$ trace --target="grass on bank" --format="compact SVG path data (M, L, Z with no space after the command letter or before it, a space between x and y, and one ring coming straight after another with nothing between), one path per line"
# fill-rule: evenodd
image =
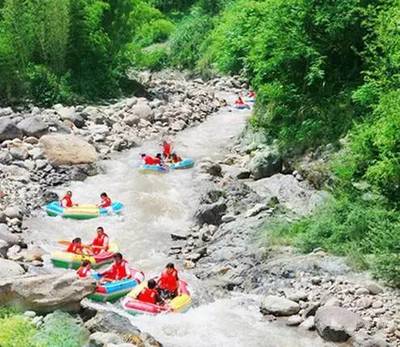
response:
M347 194L342 194L328 202L312 215L290 222L277 220L267 225L263 231L263 238L269 244L292 244L303 252L310 252L318 247L337 255L347 256L351 264L360 270L369 269L378 278L385 280L388 284L398 287L400 286L400 214L395 210L388 209L385 203L376 199L370 200L372 196L366 195L359 197L351 197Z

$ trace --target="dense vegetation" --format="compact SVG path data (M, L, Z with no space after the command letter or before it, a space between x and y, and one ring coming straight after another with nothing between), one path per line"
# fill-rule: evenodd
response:
M284 156L295 157L307 151L344 138L346 143L330 166L335 176L332 201L320 213L280 229L306 251L318 246L342 254L351 254L360 264L374 268L378 274L396 285L400 285L400 135L400 35L399 30L400 0L112 0L2 0L0 4L0 99L9 103L30 100L46 104L119 96L129 84L126 77L129 69L160 69L168 67L189 69L206 77L217 73L244 74L258 94L255 114L251 124L264 130L269 140L277 142Z
M35 327L28 319L14 310L3 307L0 307L0 346L7 347L79 347L84 345L88 338L87 332L77 324L74 318L67 314L60 312L56 312L46 317L43 326L40 328Z

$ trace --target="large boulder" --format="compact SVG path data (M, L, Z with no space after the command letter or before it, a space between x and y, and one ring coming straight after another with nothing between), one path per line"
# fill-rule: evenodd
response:
M78 279L75 273L67 273L62 275L58 274L34 275L29 275L11 278L2 278L0 281L0 305L11 305L18 306L22 308L42 312L48 312L60 309L70 311L78 311L80 308L80 301L88 295L94 292L96 284L91 278L83 279ZM0 265L0 273L4 273Z
M221 224L221 220L223 215L224 215L227 208L227 206L225 202L221 200L212 204L202 205L199 208L195 215L196 220L201 224L207 223L208 224L218 225Z
M359 315L341 307L325 306L318 309L315 316L315 326L320 336L326 340L336 342L345 342L358 330L365 324Z
M149 106L147 102L143 101L140 101L132 107L130 111L131 114L136 116L142 119L149 120L150 120L153 115L153 112L150 106Z
M38 116L34 116L36 117L29 117L25 119L18 123L17 127L23 132L23 134L27 136L40 137L46 133L48 129L48 125Z
M252 159L249 164L249 168L252 175L255 180L271 176L278 173L282 171L282 159L278 151L274 149L269 148L257 153Z
M14 120L9 117L3 117L5 118L0 118L0 142L2 142L6 140L10 140L16 138L22 138L23 134L21 130L16 125Z
M43 147L44 154L50 163L57 166L66 165L88 164L96 162L97 156L96 151L94 147L81 138L73 135L53 134L55 135L46 135L41 138L40 142Z
M260 309L262 313L267 314L272 314L276 316L290 316L296 314L300 311L300 307L298 303L295 302L282 297L270 295L263 299Z
M13 261L5 259L0 259L0 273L3 278L11 278L25 273L24 269L17 263ZM1 284L0 286L0 297L1 295ZM0 298L0 302L1 304L1 300Z
M132 325L128 318L124 317L117 313L110 311L99 311L94 317L85 323L85 327L92 333L99 331L126 335L131 334L139 334L140 330L136 327Z

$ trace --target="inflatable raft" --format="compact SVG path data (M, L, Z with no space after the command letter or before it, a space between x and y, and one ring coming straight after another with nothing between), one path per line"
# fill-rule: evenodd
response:
M170 168L175 170L182 169L188 169L193 167L194 165L194 160L190 158L186 158L181 161L177 163L173 163L169 164L169 166Z
M254 98L246 98L245 102L246 100L246 102L255 103L256 99Z
M146 164L139 166L139 172L144 173L166 173L170 170L168 169L170 168L162 166L158 165L144 165Z
M51 253L51 261L54 266L57 267L63 268L78 269L84 259L90 261L92 268L97 268L105 264L112 262L114 253L118 251L118 246L114 243L110 243L108 251L103 251L96 255L81 255L63 251L57 251Z
M144 281L145 275L140 271L132 268L131 270L132 278L124 280L119 281L107 282L102 284L98 284L94 293L88 296L88 298L94 301L101 302L105 302L107 301L112 302L117 300L129 293L134 288ZM91 275L97 280L98 280L102 277L98 274Z
M87 219L96 218L100 216L106 216L112 214L120 214L125 206L120 202L113 202L111 208L99 208L95 205L83 205L75 206L70 208L66 208L62 207L58 201L54 201L45 206L44 208L49 216L61 216L65 218L77 219L82 220Z
M181 280L179 283L179 289L181 294L168 302L164 305L153 304L145 302L140 301L136 299L144 287L147 286L147 282L144 282L138 286L133 289L122 301L122 306L128 313L133 314L145 314L156 315L162 313L170 312L181 313L187 311L190 307L192 302L190 293L187 287L187 283Z
M240 110L245 109L250 109L250 105L246 104L242 104L242 105L235 104L234 107L235 108Z

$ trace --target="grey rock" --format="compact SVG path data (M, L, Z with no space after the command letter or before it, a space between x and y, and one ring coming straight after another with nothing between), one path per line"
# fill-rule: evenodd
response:
M263 211L267 210L267 206L264 204L256 204L255 206L250 209L246 212L246 217L252 217L257 215Z
M358 288L355 292L356 295L359 296L369 294L369 290L366 288L360 287L362 288Z
M308 299L308 294L304 291L300 291L300 290L298 291L287 291L285 294L288 299L296 302L303 301L307 301Z
M21 275L25 273L24 269L18 264L16 262L9 260L0 258L0 272L2 275L2 277L6 279ZM0 286L0 298L1 296L1 284ZM0 301L1 303L1 298Z
M48 130L48 125L38 116L34 116L36 117L29 117L23 120L17 124L17 127L22 131L24 135L29 136L37 137L38 138L44 135Z
M29 153L26 147L21 145L14 145L10 147L9 151L12 157L17 160L24 160L28 158L29 157Z
M385 341L385 337L383 336L370 336L365 334L359 333L356 334L356 335L351 338L350 342L353 347L390 347L390 344Z
M111 345L109 344L116 344L118 345L123 343L124 342L122 338L116 334L112 333L109 333L97 332L92 334L91 334L89 338L89 347L107 347Z
M345 342L359 329L365 325L360 316L346 309L338 307L328 307L324 306L317 310L315 318L315 326L320 336L326 340L336 342Z
M131 334L137 335L141 331L136 327L132 325L128 318L122 316L117 313L109 311L105 311L103 312L99 312L91 319L85 323L85 326L91 333L99 331L124 335Z
M227 207L226 203L222 201L220 201L215 203L206 205L201 205L195 216L196 220L201 224L207 223L208 224L219 225L221 222L222 217L226 211Z
M0 164L6 164L6 165L10 163L11 163L12 159L12 158L11 154L7 151L0 151Z
M78 279L74 273L66 273L62 275L58 274L40 275L28 275L17 277L0 279L0 305L6 305L11 303L25 309L33 310L37 312L50 312L59 309L77 312L80 308L80 301L88 295L94 292L96 285L95 281L91 278L83 279Z
M371 293L369 294L376 295L382 293L383 293L384 289L377 283L372 281L365 283L365 288Z
M10 206L6 208L4 212L6 216L7 217L11 219L15 218L19 218L22 216L22 212L20 208L17 206Z
M8 117L3 117L5 118L0 118L0 143L6 140L11 140L15 138L22 138L23 134L21 130L17 127L14 120Z
M274 149L269 148L257 153L252 159L249 164L249 168L251 173L256 180L267 177L269 177L282 171L282 159L278 151Z
M148 102L140 101L132 107L130 113L137 116L142 119L149 120L153 116L153 112L151 108L147 103Z
M289 317L286 323L287 326L297 326L301 324L304 320L300 315L294 315Z
M313 316L309 316L305 321L301 323L299 327L304 329L307 330L311 330L315 329L315 320Z
M307 318L308 317L313 316L317 313L316 312L320 306L320 303L318 302L313 302L309 303L304 311L303 315Z
M212 164L208 166L206 170L206 172L210 174L211 176L220 177L222 176L222 170L221 165L220 165L217 163L210 163Z
M221 219L222 223L228 223L233 221L237 218L235 216L228 214L226 215L224 215Z
M266 313L275 315L276 316L290 316L296 314L300 311L300 306L295 302L282 297L281 297L271 295L264 298L260 308L262 313L266 314Z

